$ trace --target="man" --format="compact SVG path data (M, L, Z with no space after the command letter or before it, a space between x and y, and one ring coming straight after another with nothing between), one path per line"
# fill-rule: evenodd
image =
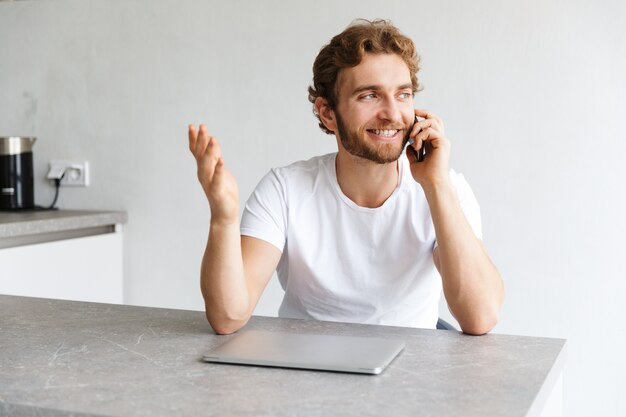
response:
M286 317L434 328L438 317L438 302L442 288L450 310L466 334L485 334L496 324L504 293L502 281L481 243L479 206L463 177L448 168L450 147L441 119L429 111L413 109L413 97L420 87L417 78L419 60L413 43L387 21L359 21L331 40L320 52L314 64L314 81L308 92L323 131L336 136L338 152L272 170L261 181L246 204L240 227L237 182L224 163L217 138L208 135L206 127L189 125L189 146L197 162L199 179L208 199L211 211L209 238L201 269L201 287L209 323L217 333L230 334L246 324L275 269L286 292L278 315ZM418 161L417 152L423 145L427 151L423 161Z

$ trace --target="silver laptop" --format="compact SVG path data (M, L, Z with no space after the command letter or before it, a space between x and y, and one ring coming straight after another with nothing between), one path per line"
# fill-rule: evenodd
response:
M405 342L400 340L366 337L275 332L256 330L249 330L238 334L221 345L213 349L203 356L204 361L209 362L293 368L373 374L380 374L405 347Z

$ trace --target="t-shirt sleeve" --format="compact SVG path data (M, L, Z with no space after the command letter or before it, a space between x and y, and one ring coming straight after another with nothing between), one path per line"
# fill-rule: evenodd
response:
M450 177L454 186L455 186L461 208L465 215L477 238L482 239L482 225L480 207L470 186L463 175L464 174L457 173L453 170L451 170Z
M250 196L245 206L242 218L240 229L241 235L254 237L265 241L275 246L282 252L286 241L287 229L287 215L285 185L282 179L275 170L272 170L264 176Z

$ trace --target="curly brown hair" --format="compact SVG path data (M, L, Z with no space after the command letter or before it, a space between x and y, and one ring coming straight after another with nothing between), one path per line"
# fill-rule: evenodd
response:
M390 21L379 19L371 21L364 19L357 19L341 33L332 38L330 42L321 49L313 64L313 85L308 88L308 99L313 104L318 97L325 98L330 108L334 110L337 104L338 87L337 81L341 69L357 66L362 60L365 54L398 54L408 66L410 72L413 93L422 90L417 78L420 60L412 40L401 33ZM333 134L323 123L314 106L313 111L319 121L320 128L328 134Z

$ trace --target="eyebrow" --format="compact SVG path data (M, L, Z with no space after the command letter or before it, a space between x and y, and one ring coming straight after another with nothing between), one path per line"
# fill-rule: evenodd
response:
M353 90L351 96L353 96L365 91L378 91L384 89L379 85L372 84L370 85L365 85L357 87ZM403 84L397 87L397 90L411 89L412 91L412 84L408 83L407 84Z

